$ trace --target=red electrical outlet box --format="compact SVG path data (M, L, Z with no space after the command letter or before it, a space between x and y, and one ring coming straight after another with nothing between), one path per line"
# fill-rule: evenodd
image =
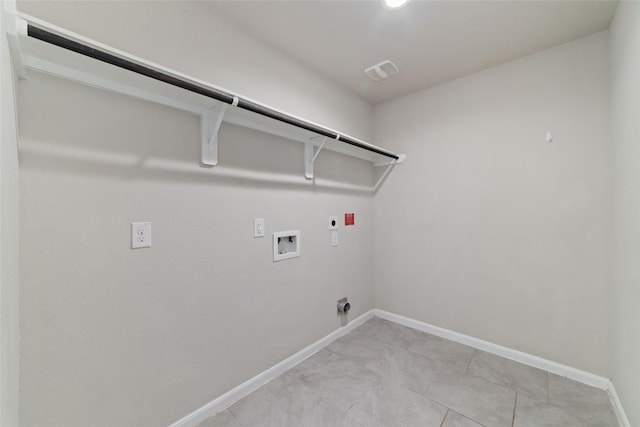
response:
M345 213L345 226L350 226L355 224L355 217L354 213Z

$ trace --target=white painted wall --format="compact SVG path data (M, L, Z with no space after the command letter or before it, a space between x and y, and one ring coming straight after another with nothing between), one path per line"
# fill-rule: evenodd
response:
M610 221L610 162L607 36L606 31L462 78L376 107L374 112L375 142L408 155L408 160L392 174L375 198L375 307L602 375L610 376L610 291L608 286ZM553 131L554 143L545 142L546 131Z
M335 300L347 295L353 303L352 318L372 309L373 203L371 194L337 190L329 186L311 185L303 179L302 145L225 124L220 135L220 165L212 170L199 167L199 124L196 116L34 73L19 88L21 211L21 426L168 425L339 327ZM67 4L23 4L27 12L177 69L184 71L313 120L367 138L372 128L372 107L251 38L241 34L201 3L79 3ZM324 151L315 166L318 178L356 185L371 185L373 172L369 163ZM273 264L271 238L252 238L253 218L265 218L267 232L301 229L302 257ZM129 226L132 221L153 222L153 248L131 251ZM357 226L340 230L340 246L330 248L327 217L355 211ZM141 21L143 29L126 27L125 22Z
M612 113L614 203L613 234L613 381L631 425L640 425L640 310L640 215L640 5L638 1L622 1L619 5L610 29Z
M18 252L19 242L18 229L19 223L18 160L14 86L15 81L6 34L6 25L4 21L5 8L8 4L0 4L0 425L9 427L18 426L19 347L19 316L18 312L19 302L19 265Z

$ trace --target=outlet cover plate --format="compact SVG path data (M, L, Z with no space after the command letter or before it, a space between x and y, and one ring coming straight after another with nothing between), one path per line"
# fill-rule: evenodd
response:
M151 247L151 222L132 222L131 225L131 249L146 248Z
M263 237L265 236L265 224L264 219L254 219L254 238Z

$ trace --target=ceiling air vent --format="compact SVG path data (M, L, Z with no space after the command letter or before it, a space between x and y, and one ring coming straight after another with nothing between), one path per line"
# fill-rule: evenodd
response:
M384 61L365 69L365 72L372 80L377 81L383 80L399 73L399 69L394 63L389 60Z

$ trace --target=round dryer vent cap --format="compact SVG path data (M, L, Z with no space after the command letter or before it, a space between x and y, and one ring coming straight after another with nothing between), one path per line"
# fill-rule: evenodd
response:
M385 60L368 68L364 70L368 77L375 81L380 81L395 75L399 73L399 69L394 63L389 60Z

